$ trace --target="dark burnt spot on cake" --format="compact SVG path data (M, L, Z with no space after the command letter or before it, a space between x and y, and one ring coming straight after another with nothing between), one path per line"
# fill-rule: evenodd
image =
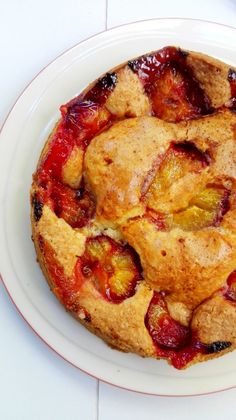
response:
M182 48L178 48L178 50L179 54L183 56L185 59L189 54L189 52L181 49Z
M98 80L98 85L103 89L113 90L116 85L117 81L117 74L115 72L109 73L108 71L105 76Z
M43 207L43 203L38 199L36 194L35 194L32 199L33 212L35 221L38 222L40 219L42 215Z
M231 342L227 341L217 341L210 344L205 345L206 347L206 353L209 354L217 353L222 351L231 346Z
M112 164L113 162L113 160L111 158L107 157L105 157L104 160L105 164L108 165Z
M109 73L109 71L106 75L99 79L98 80L96 84L86 93L84 99L87 100L93 101L93 102L102 106L106 101L111 92L113 91L117 83L118 78L116 73L115 72Z
M88 323L91 322L91 316L86 309L80 306L78 309L77 314L78 317L81 321L88 322Z
M84 194L85 190L84 187L82 187L78 188L75 192L75 196L77 200L78 198L78 200L82 198Z
M134 60L127 61L129 62L127 63L130 69L135 72L138 70L138 66L139 64L138 59L134 59Z
M88 315L87 311L84 319L84 321L89 323L90 321L91 323L91 317L89 313Z

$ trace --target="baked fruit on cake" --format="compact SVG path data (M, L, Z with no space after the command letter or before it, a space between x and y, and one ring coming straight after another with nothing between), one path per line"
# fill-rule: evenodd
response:
M163 358L175 367L181 369L198 362L219 356L236 349L236 70L217 60L203 54L185 51L175 47L167 47L132 60L110 71L95 82L77 97L61 107L61 117L48 139L41 154L33 179L31 191L31 215L33 238L39 263L52 290L63 305L85 326L113 347L126 352L134 352L145 357Z

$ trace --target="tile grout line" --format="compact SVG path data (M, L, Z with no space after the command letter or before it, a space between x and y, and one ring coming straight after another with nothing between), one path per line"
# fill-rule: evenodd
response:
M108 27L108 0L106 0L106 4L105 17L105 28L107 31Z

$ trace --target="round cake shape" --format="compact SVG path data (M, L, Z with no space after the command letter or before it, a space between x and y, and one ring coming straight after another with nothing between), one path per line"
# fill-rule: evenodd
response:
M218 356L236 347L236 332L233 320L236 315L235 274L235 169L236 150L235 145L236 116L235 109L236 71L225 64L199 53L187 52L175 47L167 47L128 62L101 77L77 97L61 107L61 118L47 141L40 157L31 188L31 215L33 238L39 262L52 290L65 307L85 326L117 349L135 352L141 355L167 359L174 366L180 369L202 360Z

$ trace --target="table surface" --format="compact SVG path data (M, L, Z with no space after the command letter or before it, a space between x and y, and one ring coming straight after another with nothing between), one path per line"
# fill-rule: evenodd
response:
M0 420L66 420L70 418L85 420L125 420L182 419L221 419L223 414L225 420L235 420L236 404L236 389L208 396L181 398L166 398L146 396L115 388L90 377L71 366L54 353L36 336L19 315L0 282ZM1 95L0 112L0 124L2 123L13 103L25 86L39 71L59 54L76 43L96 33L120 24L143 19L174 16L196 18L214 21L236 26L236 2L232 0L200 0L193 2L186 0L173 1L147 0L42 0L38 1L30 0L1 0L0 5L0 59L1 67L0 90Z

